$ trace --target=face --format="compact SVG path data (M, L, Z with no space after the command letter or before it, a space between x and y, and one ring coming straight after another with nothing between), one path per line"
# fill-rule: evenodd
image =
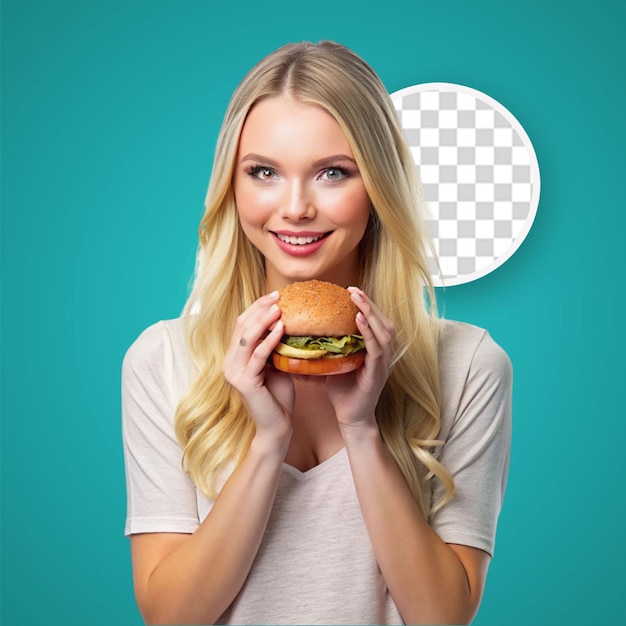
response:
M284 96L264 99L252 108L243 127L239 143L234 180L234 192L241 226L251 242L264 256L268 291L279 288L296 280L321 279L345 286L358 283L360 274L358 249L369 219L370 202L353 154L346 137L336 120L321 107L300 103Z

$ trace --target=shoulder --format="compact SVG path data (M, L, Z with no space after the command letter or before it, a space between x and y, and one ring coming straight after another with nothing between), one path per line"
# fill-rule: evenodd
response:
M173 319L159 321L151 325L141 332L128 349L123 360L123 371L134 370L150 370L162 368L164 364L171 363L176 359L177 355L187 354L184 326L186 321L182 317Z
M509 374L512 369L510 358L503 348L493 339L487 330L471 324L455 321L443 320L439 344L440 376L449 377L467 376L471 370L475 372Z
M142 406L146 412L146 407L151 406L149 413L159 413L155 409L167 411L176 406L192 381L195 373L185 337L185 325L183 317L178 319L160 321L148 327L139 335L128 349L123 359L121 375L123 403L129 416L132 406Z
M456 486L452 499L431 518L433 527L445 542L478 548L493 555L497 521L502 504L508 473L512 426L512 364L505 351L485 329L465 323L445 321L442 329L439 354L441 401L441 421L438 439L443 443L435 453L439 461L450 473ZM444 496L443 484L436 480L434 500Z
M444 439L452 427L460 420L493 420L495 413L500 413L503 406L508 414L511 400L513 371L511 362L506 352L490 335L485 329L469 324L453 321L444 321L439 347L439 363L441 398L441 434Z
M181 317L173 319L159 321L149 326L140 333L130 346L126 352L125 359L134 359L143 356L153 356L157 353L161 352L167 343L173 346L184 342L184 318Z

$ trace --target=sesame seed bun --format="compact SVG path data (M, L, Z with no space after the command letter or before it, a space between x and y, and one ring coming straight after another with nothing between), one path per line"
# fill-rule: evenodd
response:
M282 314L281 318L285 327L285 334L297 336L307 335L320 336L343 336L358 333L355 319L358 309L351 299L348 291L342 287L331 283L317 280L311 280L300 282L296 282L280 290L278 304Z
M272 354L272 363L276 369L292 374L321 376L343 374L359 368L364 363L365 351L355 320L358 310L347 290L335 284L317 280L311 280L294 283L280 290L278 304L284 326L283 342L279 343ZM328 344L333 342L348 348L339 352ZM302 338L304 342L296 341L295 345L290 341L297 338Z

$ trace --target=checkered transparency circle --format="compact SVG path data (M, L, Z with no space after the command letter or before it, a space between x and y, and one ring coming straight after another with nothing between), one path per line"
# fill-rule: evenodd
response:
M435 286L453 286L473 281L490 273L514 254L530 230L537 211L540 187L539 167L533 147L523 127L508 110L492 98L474 89L451 83L428 83L405 88L391 94L400 122L421 176L431 215L429 226L438 259L428 258L431 275Z

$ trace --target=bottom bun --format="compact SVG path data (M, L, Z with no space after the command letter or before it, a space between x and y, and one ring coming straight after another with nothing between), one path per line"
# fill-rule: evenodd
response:
M347 356L329 357L317 359L301 359L286 357L274 352L272 355L272 361L275 368L281 371L293 374L302 375L316 375L320 376L342 374L358 369L363 363L365 356L365 351L361 350Z

